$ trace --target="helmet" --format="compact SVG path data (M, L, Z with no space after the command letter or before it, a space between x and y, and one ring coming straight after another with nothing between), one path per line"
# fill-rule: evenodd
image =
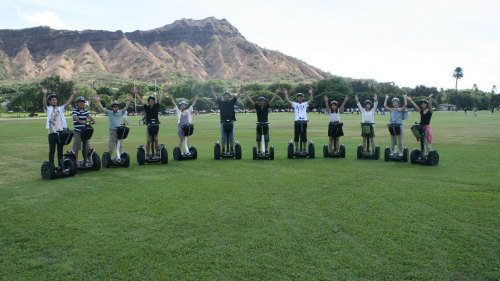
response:
M423 98L420 102L420 104L424 103L428 104L426 105L429 106L429 104L428 100L424 99Z
M265 101L265 98L262 96L261 96L257 99L260 101L261 100Z
M399 98L395 97L392 99L392 102L397 101L399 104L400 102Z
M295 96L298 98L299 96L303 97L305 96L301 93L299 93Z
M178 104L181 105L185 104L184 105L188 104L184 101L182 101Z
M119 106L119 103L116 101L112 102L111 105L112 107L116 105L117 106Z
M365 100L364 104L365 108L367 104L373 105L371 104L373 103L369 100Z
M56 95L54 94L49 94L47 97L47 104L52 98L56 98Z
M148 96L148 97L147 101L148 99L148 103L151 98L154 102L155 101L155 97L152 95Z
M223 95L224 97L226 94L230 96L230 92L229 91L225 91Z
M86 101L84 97L83 96L79 96L76 100L76 102L80 102L81 101L85 102Z
M332 100L330 103L330 105L334 105L334 104L338 106L338 102L336 100Z

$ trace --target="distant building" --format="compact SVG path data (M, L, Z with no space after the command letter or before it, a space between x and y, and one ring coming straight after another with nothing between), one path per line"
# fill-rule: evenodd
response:
M456 111L456 105L445 103L441 104L440 103L438 107L437 110L442 111Z

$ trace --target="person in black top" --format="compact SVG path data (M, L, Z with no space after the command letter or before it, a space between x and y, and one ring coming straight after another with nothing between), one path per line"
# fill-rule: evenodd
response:
M234 125L232 131L227 138L224 132L223 123L225 121L230 121L233 125L235 120L236 122L234 107L241 92L240 88L240 92L235 94L234 98L230 99L230 95L229 91L225 91L223 95L223 100L220 100L215 93L213 83L210 86L211 91L220 111L221 129L221 134L222 154L226 153L225 152L225 145L228 140L230 142L230 146L231 152L233 152L234 136Z
M424 129L424 136L423 134L424 142L424 147L428 153L432 151L431 147L432 139L432 134L430 125L430 121L433 113L432 103L432 99L433 94L428 96L429 101L424 99L420 101L420 107L412 100L410 96L407 96L407 99L412 103L415 108L420 114L421 118L420 119L420 124Z
M268 122L268 115L270 107L273 103L278 94L281 90L280 86L276 89L275 94L267 105L265 102L265 98L261 96L258 99L258 104L255 103L249 96L245 89L242 87L243 92L249 101L253 106L256 112L257 116L257 122L261 123ZM261 145L262 131L266 132L264 138L265 140L265 153L268 153L267 148L268 150L269 134L269 128L267 124L261 124L257 125L256 132L257 133L256 140L258 145L257 146L260 154ZM261 126L265 126L263 131Z
M167 86L163 86L163 92L160 98L158 103L155 102L155 96L148 96L148 104L145 104L144 102L138 94L136 87L133 88L133 91L136 97L144 108L146 116L146 124L149 124L153 120L159 122L158 114L159 110L159 107L163 100L165 96L167 90ZM147 155L151 154L150 153L150 147L151 137L152 137L149 133L148 128L146 128L147 141L146 149L147 151ZM154 136L156 151L159 152L159 147L158 134Z

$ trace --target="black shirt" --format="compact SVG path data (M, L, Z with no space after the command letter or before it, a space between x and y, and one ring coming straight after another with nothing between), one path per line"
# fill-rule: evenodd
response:
M420 113L421 117L420 121L420 125L425 126L430 124L430 121L432 116L432 112L430 110L426 113L424 115L423 110L421 110Z
M154 104L151 108L148 103L144 105L144 109L146 113L146 119L147 123L150 123L152 119L156 119L154 120L159 121L158 117L159 105L158 103L154 103Z
M259 104L255 104L255 108L257 116L257 121L260 122L268 122L269 105L267 104L266 104L261 108Z
M236 121L235 115L234 106L237 100L236 96L235 98L228 100L230 101L225 101L217 98L216 102L219 108L220 112L220 117L221 121L229 120Z

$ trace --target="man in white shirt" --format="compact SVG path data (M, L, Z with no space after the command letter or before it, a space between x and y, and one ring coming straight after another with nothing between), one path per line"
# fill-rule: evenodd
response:
M311 86L309 90L310 98L308 101L303 101L304 96L301 92L297 94L297 102L293 102L289 100L288 96L288 92L286 88L282 89L285 95L285 100L293 107L295 115L294 135L294 139L296 150L298 153L299 133L301 139L303 143L303 151L306 147L307 137L307 109L309 105L313 99L313 89Z
M47 89L42 86L43 98L42 102L44 110L47 114L47 118L46 127L49 131L48 142L49 140L49 162L54 166L54 156L57 145L58 163L58 167L62 170L63 154L63 144L59 137L60 132L68 128L64 114L65 108L72 102L73 98L77 91L74 87L72 94L65 104L61 106L57 107L57 98L55 94L49 94L47 98Z

